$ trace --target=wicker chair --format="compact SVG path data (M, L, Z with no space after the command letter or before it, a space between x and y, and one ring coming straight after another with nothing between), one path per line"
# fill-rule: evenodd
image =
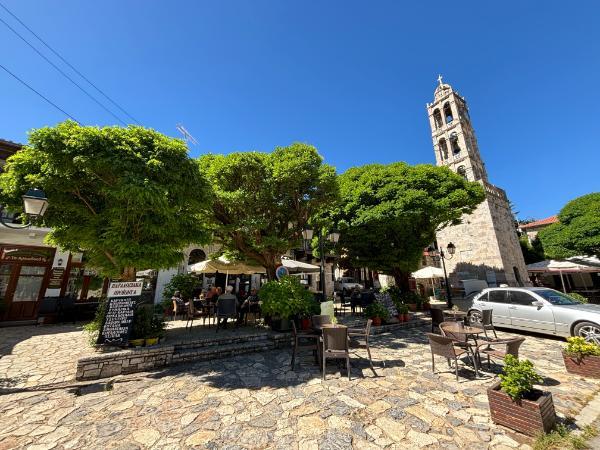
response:
M488 336L487 331L491 330L494 335L494 340L498 339L495 329L492 322L492 318L493 310L491 309L483 309L481 312L481 318L482 318L481 322L473 319L470 315L469 322L471 326L476 327L483 329L486 339L493 340Z
M450 360L454 360L456 377L457 382L459 381L458 368L458 362L463 354L467 354L466 350L455 346L451 338L431 333L427 333L429 340L432 358L432 370L435 374L435 356L441 356L447 359L450 364ZM476 375L477 377L477 370Z
M496 340L480 344L478 353L481 357L482 354L487 356L488 364L489 369L491 366L490 359L504 359L505 356L510 354L518 358L519 354L519 348L525 340L524 336L515 338L502 340Z
M237 299L233 295L225 298L221 297L217 300L216 309L217 324L216 331L218 331L221 326L221 319L224 319L223 328L227 328L227 319L231 318L236 320L237 316Z
M454 345L464 350L469 358L472 362L477 376L478 376L477 356L477 341L471 342L468 335L464 333L457 333L450 330L452 328L456 326L457 322L452 321L450 322L442 322L439 326L442 336L450 338L453 342Z
M296 323L292 320L293 353L292 352L291 367L294 371L296 356L299 350L312 350L316 362L318 365L318 348L320 336L311 330L303 331L298 331L296 327Z
M193 301L189 301L187 307L187 320L185 329L186 328L187 330L189 325L189 330L191 331L193 324L194 319L204 318L205 321L206 319L206 315L196 309L193 303Z
M439 325L445 321L444 317L443 310L442 310L438 308L431 308L430 312L431 314L432 329L431 330L432 333L436 333L436 331L439 331Z
M344 327L327 327L322 329L323 334L322 337L323 342L322 355L322 377L324 381L326 378L326 363L327 359L345 359L346 361L348 380L351 380L350 369L349 342L348 335L348 328Z
M372 323L372 319L368 319L367 323L365 328L349 328L348 333L350 340L349 344L350 348L357 349L366 349L371 370L372 370L375 376L378 376L374 368L371 355L369 343L369 339Z

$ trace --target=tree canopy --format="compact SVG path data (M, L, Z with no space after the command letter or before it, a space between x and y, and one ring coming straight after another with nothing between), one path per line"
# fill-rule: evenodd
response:
M596 256L600 257L600 192L588 194L577 198L567 203L558 214L559 221L540 231L538 236L542 243L546 256L550 258L559 259L578 255Z
M21 207L21 196L30 188L41 188L50 202L43 220L45 225L51 228L48 238L50 242L66 250L84 251L89 265L110 276L123 274L125 269L166 268L174 266L181 261L183 248L192 243L205 243L210 236L200 218L200 212L206 208L209 195L208 185L198 170L196 162L188 157L186 145L180 140L169 138L153 130L132 126L126 128L81 126L69 120L54 127L35 130L30 134L28 146L10 157L0 178L1 202L15 210Z
M373 164L352 168L339 177L341 201L334 215L341 232L340 246L346 262L355 267L368 267L394 276L399 287L406 287L407 274L417 268L424 249L435 240L435 231L448 225L459 223L462 215L471 213L486 198L483 189L477 182L470 182L446 168L429 165L412 166L401 162L386 165Z
M337 199L338 191L335 169L325 163L314 147L301 143L295 143L287 147L278 147L272 153L252 152L239 152L226 155L204 155L199 160L200 171L208 177L213 193L212 210L209 219L216 241L223 246L223 250L237 258L258 263L264 266L270 279L274 277L276 267L282 255L300 243L302 231L311 218L329 207Z

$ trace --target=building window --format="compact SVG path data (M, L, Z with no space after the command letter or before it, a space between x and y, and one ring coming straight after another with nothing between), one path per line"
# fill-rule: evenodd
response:
M465 166L462 165L457 168L457 174L458 174L464 178L465 180L469 179L467 177L466 169Z
M436 108L434 111L433 115L436 128L438 128L442 127L443 123L442 121L442 117L439 109Z
M455 132L453 133L452 133L450 138L453 155L459 155L461 150L458 143L458 136Z
M190 253L188 261L188 265L190 265L206 260L206 255L204 251L200 249L195 249L190 252Z
M453 117L451 108L449 102L445 103L443 108L445 120L446 120L446 123L450 123L453 121Z
M443 138L439 140L439 146L440 158L445 161L448 157L448 150L447 143L445 138Z

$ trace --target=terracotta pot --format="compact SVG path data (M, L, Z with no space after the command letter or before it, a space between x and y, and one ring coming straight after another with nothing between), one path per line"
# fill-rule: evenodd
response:
M500 381L488 388L488 398L492 421L497 424L502 425L530 436L534 436L542 432L550 432L554 426L556 421L556 416L551 393L539 391L539 397L535 400L530 400L522 399L519 403L515 402L505 393L500 390Z
M430 303L423 303L422 306L423 311L429 311L430 309Z
M408 307L411 312L416 312L417 308L417 304L415 303L411 303L413 304L407 304Z
M302 330L307 330L310 328L311 324L311 320L307 318L303 318L302 320L301 318L300 325Z
M600 356L585 356L582 358L578 358L574 356L570 356L566 354L563 349L562 353L565 366L568 373L570 373L593 378L600 378Z
M372 317L373 325L374 326L380 326L382 322L381 318L379 317Z
M403 313L403 318L404 322L406 322L410 321L411 317L409 313L405 313L404 315Z

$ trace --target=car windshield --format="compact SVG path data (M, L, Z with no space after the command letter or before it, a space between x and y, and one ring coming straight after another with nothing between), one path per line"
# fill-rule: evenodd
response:
M550 289L544 289L542 290L536 290L535 293L539 295L549 302L554 305L575 305L580 304L572 298L567 295L557 291Z

